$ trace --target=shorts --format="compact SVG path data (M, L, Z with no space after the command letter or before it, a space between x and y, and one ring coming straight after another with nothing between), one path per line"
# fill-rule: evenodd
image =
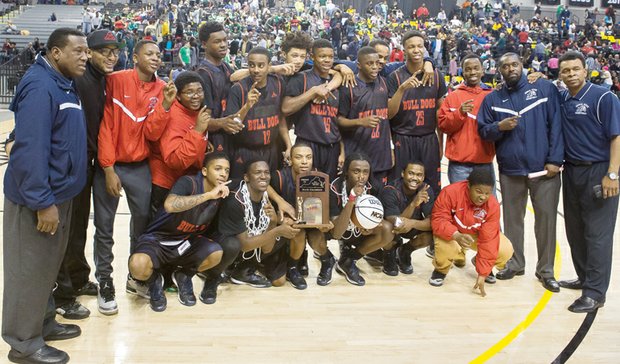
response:
M328 144L323 144L311 141L298 137L295 142L303 142L309 145L313 152L313 167L320 171L329 175L330 180L334 180L338 174L338 160L340 153L340 143Z
M286 273L288 265L289 253L287 248L288 244L288 240L282 239L277 241L270 253L262 253L261 258L261 269L266 278L273 282L283 277Z
M143 235L138 242L134 253L142 253L148 255L152 261L154 270L161 270L167 267L180 267L194 270L198 268L203 261L213 253L222 250L221 246L216 242L202 236L193 237L186 241L191 245L183 252L181 246L186 242L173 246L161 245L159 240L152 236L147 235Z
M243 177L246 168L245 164L250 160L259 159L264 160L268 163L271 172L276 171L280 164L281 156L278 150L277 143L273 143L272 145L254 148L237 147L232 151L231 160L231 165L230 178L238 179Z
M401 178L401 174L409 162L417 160L423 163L425 167L425 179L431 187L437 197L441 189L439 147L438 137L435 133L428 134L424 136L411 136L398 134L394 133L393 136L395 159L395 165L392 170L391 177L392 181Z

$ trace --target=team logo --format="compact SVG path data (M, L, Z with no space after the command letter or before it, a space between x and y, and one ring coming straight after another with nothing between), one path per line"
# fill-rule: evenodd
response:
M273 91L271 97L274 98L278 97L276 96L278 95L274 92Z
M484 220L487 215L487 211L481 208L475 208L473 213L474 217L475 218L479 220Z
M525 91L524 94L526 98L526 100L531 100L537 98L537 89L532 89Z
M148 108L150 110L154 109L155 105L157 104L158 98L156 97L152 97L149 99L149 103Z
M589 105L588 105L584 103L579 103L581 104L576 105L575 114L578 115L587 115L587 110L589 109Z

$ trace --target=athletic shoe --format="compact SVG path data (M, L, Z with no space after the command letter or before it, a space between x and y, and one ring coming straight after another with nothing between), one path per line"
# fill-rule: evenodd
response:
M375 251L368 254L363 257L370 265L375 266L382 266L384 263L384 256L385 252L381 249L379 249Z
M309 273L308 260L308 250L304 248L304 251L298 262L298 263L297 267L300 273L303 277L308 277Z
M313 251L313 258L318 260L322 259L321 258L320 254L316 251Z
M255 269L249 268L243 268L233 272L230 277L230 281L235 284L242 285L248 285L255 288L268 288L272 286L271 282L266 278L256 273Z
M454 260L453 263L455 267L460 268L464 268L466 266L466 262L465 259L461 259L463 260Z
M82 287L76 291L76 296L80 296L84 295L89 296L97 296L98 292L98 286L96 283L89 281Z
M435 252L434 245L430 245L426 248L425 252L426 256L432 259L434 256Z
M194 293L192 280L190 276L187 275L181 271L177 270L172 275L172 279L178 288L178 299L180 303L186 306L194 306L196 303L196 297Z
M206 272L198 272L197 271L196 276L204 280L205 279L207 279L207 275Z
M490 284L495 284L496 282L496 278L492 271L485 279L485 283Z
M389 276L398 276L399 270L397 263L396 254L396 248L391 248L393 249L383 251L383 270L382 268L383 273Z
M355 260L345 257L344 259L342 258L339 260L336 266L336 271L340 274L344 275L348 282L354 285L361 286L365 285L365 281L363 277L360 276L359 270L355 263Z
M155 279L151 283L149 288L150 302L150 306L152 310L156 312L160 312L164 311L167 307L167 301L163 287L163 276L158 273L153 273L157 275Z
M115 300L115 290L112 279L108 279L106 280L101 280L97 298L99 312L105 315L113 315L118 313L118 308L117 304Z
M405 251L402 245L396 248L398 268L402 274L412 274L414 271L411 261L411 254Z
M209 274L204 274L206 278L205 279L203 288L199 296L200 300L205 304L215 304L217 297L217 289L219 285L222 281L222 277L218 275L219 276L212 276Z
M328 256L320 258L321 262L321 266L320 271L317 277L317 284L321 286L325 286L331 283L332 279L332 275L333 269L336 263L335 257L328 250Z
M290 282L293 287L299 290L303 290L307 288L307 284L304 278L298 269L297 266L292 266L294 267L289 267L286 274L286 280Z
M90 311L86 307L82 305L77 301L73 301L73 302L60 306L56 308L56 313L62 316L63 318L71 320L79 320L84 319L89 317Z
M146 299L150 299L149 292L149 287L145 282L139 281L135 279L129 273L127 277L126 288L126 292L130 294L139 296Z
M429 280L429 284L433 286L438 287L443 285L446 274L441 273L435 270L434 270Z

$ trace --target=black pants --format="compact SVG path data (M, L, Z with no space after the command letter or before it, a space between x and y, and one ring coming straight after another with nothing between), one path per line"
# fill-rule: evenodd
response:
M88 283L91 270L84 253L87 236L86 236L89 222L92 185L94 173L94 168L93 161L89 161L87 172L87 182L80 194L73 199L71 213L71 223L69 227L69 238L67 247L61 267L56 280L57 284L57 288L54 292L54 299L57 307L73 302L76 298L76 291Z
M593 187L600 184L608 169L608 161L589 165L579 166L567 163L562 175L564 184L563 195L565 218L565 227L575 271L583 284L583 295L596 300L604 300L610 281L612 258L613 237L618 208L619 196L605 199L594 196Z

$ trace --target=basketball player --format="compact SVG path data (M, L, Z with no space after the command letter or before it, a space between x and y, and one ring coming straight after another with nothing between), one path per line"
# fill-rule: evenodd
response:
M193 289L192 278L196 272L203 272L218 265L222 260L224 252L221 245L205 236L207 231L216 215L222 201L229 193L228 185L229 165L228 158L221 152L207 154L201 171L195 175L182 176L173 186L164 203L164 208L160 209L146 231L140 238L135 253L129 258L129 272L141 288L149 286L147 295L142 288L137 294L149 299L151 308L157 312L165 311L167 304L162 273L165 268L172 268L174 272L172 276L178 288L179 301L185 306L195 306L196 300ZM232 242L233 260L239 247Z
M347 156L343 167L344 173L332 182L330 188L330 214L334 227L331 231L331 237L342 241L342 252L336 266L336 271L345 276L348 282L354 285L363 286L365 282L356 265L356 261L364 255L382 248L390 243L394 236L392 232L392 223L382 220L374 229L368 230L356 226L351 219L354 212L354 208L357 197L366 194L378 195L378 191L368 181L371 174L371 168L369 158L361 153L352 153Z
M333 179L336 175L339 167L344 162L344 146L341 142L340 133L336 122L339 102L338 93L332 93L327 86L331 78L330 71L333 65L334 51L330 42L320 38L314 42L312 47L313 69L299 73L288 82L284 99L282 105L282 113L294 121L297 140L306 142L313 149L314 165L317 169L328 174Z
M390 120L394 147L395 165L391 173L394 179L399 177L409 161L414 160L420 160L425 164L426 178L437 196L441 188L440 175L440 162L443 151L443 138L441 133L437 128L436 110L440 107L447 90L441 71L435 70L435 79L432 86L420 86L420 82L424 59L424 50L425 38L423 34L417 31L409 31L403 35L402 42L406 56L406 64L395 71L388 78L387 83L389 92L388 113Z
M319 259L321 262L321 268L317 278L317 284L323 286L328 285L332 279L332 271L336 262L333 254L329 251L324 233L332 229L333 227L330 221L330 226L320 231L316 229L300 229L300 231L290 242L286 279L297 289L305 289L307 285L302 273L300 271L298 265L299 260L304 250L307 240L313 250L319 254ZM272 175L271 184L276 193L283 197L289 204L295 204L296 198L296 181L299 174L310 171L312 167L313 156L311 147L303 142L299 142L294 145L291 150L291 167L285 167Z
M338 123L344 143L346 155L357 152L363 153L370 156L370 162L373 173L371 181L375 183L387 184L388 171L392 168L393 157L392 159L390 128L388 118L388 92L386 82L379 74L380 67L378 54L373 47L363 47L359 50L357 61L359 71L356 77L357 85L353 87L341 86L340 91L340 97Z
M240 132L230 137L232 148L230 152L232 157L231 176L235 178L241 178L243 174L245 161L260 157L268 162L269 166L274 170L280 165L281 156L277 148L277 138L282 138L288 150L291 144L286 123L281 116L280 108L283 90L280 76L269 75L269 68L271 64L269 51L262 47L253 47L248 55L248 64L250 76L234 84L228 96L224 116L237 115L242 122L243 128Z
M431 286L441 286L453 263L459 267L465 267L465 253L468 248L477 251L477 255L472 259L478 275L474 289L479 289L482 296L486 295L484 286L485 282L491 284L496 283L492 271L493 265L502 270L513 253L512 243L500 232L500 209L498 201L492 194L494 183L493 175L486 167L475 167L469 176L467 180L451 184L442 190L433 207L431 221L435 244L435 255L433 260L434 270L429 280Z
M394 225L395 243L384 248L383 255L383 273L392 276L398 275L399 270L404 274L412 274L411 254L414 250L429 246L432 242L431 221L431 214L435 199L434 193L428 184L424 183L425 177L424 163L417 161L408 163L400 178L392 182L381 191L380 198L383 204L385 219ZM403 239L408 239L408 243L403 243ZM397 246L398 241L403 244Z

